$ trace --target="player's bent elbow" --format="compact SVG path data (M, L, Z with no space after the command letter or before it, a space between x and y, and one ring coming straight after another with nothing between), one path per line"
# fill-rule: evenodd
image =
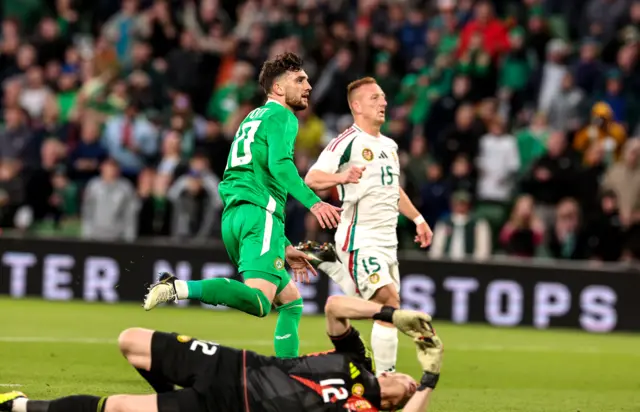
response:
M319 189L318 185L317 172L315 171L312 171L308 172L304 179L305 184L313 190L317 190Z
M304 179L304 183L308 186L313 189L314 184L315 182L313 178L313 171L309 172L308 172Z

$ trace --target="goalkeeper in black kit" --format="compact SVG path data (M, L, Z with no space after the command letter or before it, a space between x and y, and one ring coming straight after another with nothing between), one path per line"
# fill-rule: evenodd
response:
M373 302L346 296L334 296L329 299L325 308L327 331L335 350L291 359L284 359L260 355L251 351L233 348L180 335L135 328L126 330L120 335L119 346L126 359L149 383L158 394L148 395L118 395L103 397L76 395L49 401L30 400L21 392L12 392L0 395L0 411L11 412L286 412L354 411L367 412L401 409L405 412L424 412L438 381L442 361L443 345L431 325L431 317L421 312L384 307ZM419 360L424 372L420 382L403 373L386 373L376 378L372 353L363 342L357 330L349 324L349 319L374 319L392 323L402 332L414 340Z

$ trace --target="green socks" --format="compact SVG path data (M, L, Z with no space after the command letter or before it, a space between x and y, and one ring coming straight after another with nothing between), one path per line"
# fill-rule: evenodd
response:
M271 311L271 303L261 290L247 286L243 283L225 278L218 278L206 280L185 282L188 289L188 299L198 300L206 304L223 305L239 310L257 317L265 317ZM275 309L279 312L274 337L275 356L281 358L293 358L299 356L299 340L298 329L303 311L303 299L298 299ZM182 283L180 289L185 288Z
M274 344L276 357L281 358L293 358L299 356L299 340L298 329L303 311L303 299L298 299L281 306L276 309L279 313L274 336Z
M227 306L258 317L262 317L267 316L271 309L271 303L264 293L258 289L252 288L238 281L225 278L212 279L197 281L186 281L188 289L188 299L195 299L207 304Z

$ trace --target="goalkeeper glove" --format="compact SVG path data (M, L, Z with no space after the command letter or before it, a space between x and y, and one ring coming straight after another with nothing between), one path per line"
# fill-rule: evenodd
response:
M435 389L438 381L442 364L443 352L443 345L442 341L435 333L430 324L430 333L424 336L413 338L416 346L418 360L423 368L423 375L418 390L423 390L427 388Z
M372 319L391 323L399 330L405 334L413 338L416 345L418 359L423 369L423 376L421 380L419 390L430 388L434 389L438 381L442 362L443 352L443 346L442 341L436 334L431 324L432 318L427 314L418 311L397 309L389 306L383 306L380 312L374 315Z
M431 331L430 323L432 319L429 315L418 311L398 309L388 306L383 306L380 312L374 315L372 319L391 323L399 330L405 334L413 338L417 338L425 336L432 332Z

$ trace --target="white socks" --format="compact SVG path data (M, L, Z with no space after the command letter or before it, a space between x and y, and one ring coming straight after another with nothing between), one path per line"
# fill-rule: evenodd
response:
M12 412L27 412L27 405L28 399L24 398L18 398L13 401L12 408Z
M179 280L175 280L175 287L177 294L178 299L182 300L188 298L189 294L188 286L186 281Z
M354 282L351 278L349 273L344 267L342 263L337 261L335 262L324 262L319 264L318 268L327 274L334 282L338 284L345 295L350 296L354 296L356 293L356 287Z
M394 327L387 327L375 322L374 323L371 336L371 344L376 365L376 371L378 376L383 372L395 371L398 345L398 330Z

